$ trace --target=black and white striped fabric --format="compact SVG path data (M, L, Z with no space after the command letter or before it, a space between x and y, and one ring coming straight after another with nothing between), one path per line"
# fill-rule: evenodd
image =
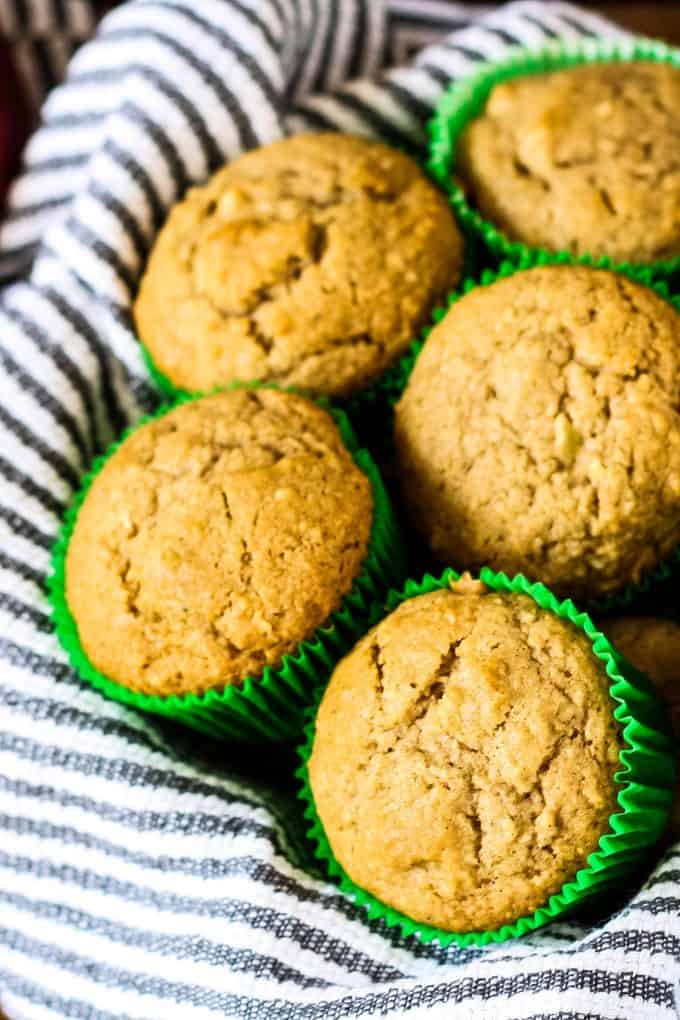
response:
M70 58L77 47L90 37L96 24L96 12L92 0L5 0L0 5L0 36L8 43L30 107L37 117L44 95L63 78Z
M516 43L538 45L548 37L615 33L613 26L564 3L519 2L484 14L470 25L468 5L396 0L387 8L372 0L136 0L115 9L71 61L66 82L49 95L0 231L0 360L0 1004L11 1020L208 1020L215 1017L303 1020L371 1016L492 1020L670 1020L677 1017L680 942L680 846L667 852L642 887L604 919L557 924L522 941L484 950L428 947L370 922L313 868L305 854L302 826L289 782L292 760L243 758L106 701L72 674L51 630L45 593L50 551L62 512L93 456L158 400L131 329L130 301L155 231L183 189L241 151L299 129L334 127L418 148L424 144L424 122L445 84ZM2 0L20 10L75 11L80 0ZM385 62L435 38L409 65L383 72Z

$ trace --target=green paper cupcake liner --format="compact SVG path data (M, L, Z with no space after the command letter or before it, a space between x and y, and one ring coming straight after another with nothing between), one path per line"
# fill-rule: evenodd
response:
M415 360L413 342L405 354L398 358L379 376L365 388L342 400L334 400L334 406L345 413L361 445L367 447L370 453L376 457L379 465L391 454L391 424L392 410L400 394L402 387L404 359ZM178 401L195 395L175 385L156 365L149 351L140 341L142 356L148 372L157 389L166 401ZM474 271L469 264L461 280L473 279ZM305 393L312 400L324 402L328 399L310 392ZM424 337L432 327L426 325L419 333ZM277 385L261 381L258 385ZM235 382L229 385L243 385L243 383ZM435 309L432 314L436 314L439 309Z
M226 738L235 742L281 742L299 739L304 711L319 677L328 675L340 657L348 651L369 624L373 605L392 585L401 583L406 575L405 554L394 513L378 471L367 451L360 448L346 414L324 401L316 401L332 415L357 466L369 477L374 505L368 551L362 569L338 610L309 638L301 642L294 654L285 655L277 668L267 667L260 676L248 676L240 683L198 694L155 696L135 692L101 674L89 660L80 642L77 626L66 601L65 568L67 549L81 506L96 476L121 443L138 428L201 395L183 396L140 420L95 461L68 509L52 554L52 568L48 588L56 634L78 675L109 697L135 708L173 719L217 738Z
M178 401L183 398L192 396L191 392L176 386L157 366L147 347L139 340L140 347L144 363L147 370L158 390L167 401Z
M667 281L656 278L652 267L635 265L628 263L616 264L606 256L595 258L586 254L577 258L565 253L532 252L527 250L514 262L506 259L497 270L484 269L479 280L469 279L449 295L446 305L435 310L432 324L424 330L421 337L414 341L407 353L393 369L386 398L389 402L391 418L390 423L391 429L394 408L404 391L419 355L429 335L456 302L477 287L484 287L528 269L550 265L580 265L619 273L638 283L648 287L665 300L680 314L680 295L672 295ZM632 607L653 599L660 586L671 582L680 575L680 544L661 564L645 573L638 583L629 585L617 592L588 601L585 607L595 615L603 615Z
M380 459L389 444L385 442L384 419L389 417L391 406L390 399L394 386L393 380L398 372L399 356L382 373L365 387L346 398L320 398L330 400L348 416L361 442ZM168 400L174 400L191 395L191 391L176 385L158 366L146 345L138 338L143 361L152 380L162 396ZM476 277L481 271L485 254L483 246L477 238L464 236L463 257L460 276L460 281ZM426 176L433 178L426 160L418 158L406 150L395 147L412 157ZM317 395L310 391L307 395L316 400ZM267 381L260 381L260 385L268 385ZM240 385L236 382L230 385Z
M584 64L610 62L651 61L680 67L680 51L648 38L632 38L614 41L599 39L550 45L537 51L516 49L504 61L486 65L481 72L452 85L439 102L430 125L430 173L448 193L457 218L467 234L480 240L490 254L497 259L517 260L528 252L537 253L545 250L512 240L467 202L463 189L454 181L456 145L465 127L481 113L494 86L514 78L560 70ZM680 271L680 255L644 265L658 278L668 278ZM576 261L576 256L564 251L567 260Z
M584 868L556 894L532 914L493 930L456 933L434 928L412 920L355 885L334 856L315 806L307 767L313 749L316 713L325 687L317 689L313 705L308 710L309 721L305 728L306 742L298 749L303 763L296 773L301 782L299 796L305 806L304 814L311 824L307 834L315 846L314 854L331 878L359 905L366 908L368 919L382 919L389 928L399 928L404 936L415 936L424 942L437 942L443 946L484 946L524 935L557 919L614 887L644 859L645 852L664 834L675 786L675 747L666 713L659 703L647 679L620 656L586 613L579 611L570 599L560 602L542 583L532 583L520 574L512 578L483 567L479 578L494 591L528 595L541 607L569 621L585 633L592 644L593 652L604 664L609 680L614 715L621 726L624 742L615 779L620 788L617 797L620 810L610 816L608 831L600 837L598 849L591 853ZM402 591L390 593L384 606L389 613L408 598L446 588L461 575L448 568L439 579L427 574L421 582L409 580Z

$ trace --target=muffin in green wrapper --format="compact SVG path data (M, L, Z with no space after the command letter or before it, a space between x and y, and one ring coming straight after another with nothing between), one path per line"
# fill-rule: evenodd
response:
M403 351L445 293L463 277L463 239L446 198L411 157L378 142L339 133L295 134L246 153L221 168L199 187L191 188L171 210L152 247L132 308L138 335L165 381L177 392L207 391L242 379L276 382L342 401L370 385Z
M368 625L372 602L405 573L398 530L378 472L367 453L358 448L346 416L295 393L268 386L239 386L207 396L180 400L135 426L95 464L69 510L55 549L50 589L56 632L79 675L113 698L235 741L290 740L300 734L301 714L320 673L325 674Z
M668 721L646 678L633 669L570 600L559 602L544 586L484 569L478 582L448 569L439 580L429 576L388 597L387 614L337 666L326 688L318 689L318 708L311 708L299 775L316 856L339 885L374 917L424 940L465 946L497 942L532 931L612 889L642 862L666 824L674 782L674 751Z
M680 268L680 175L677 152L680 123L680 52L647 39L556 44L539 51L514 51L505 61L485 66L477 75L453 84L441 100L431 125L430 170L449 192L456 215L468 234L481 240L493 257L517 259L528 250L610 257L614 262L650 265L657 277L668 277Z
M429 545L437 562L475 571L483 565L545 581L560 597L570 596L598 613L652 593L677 571L680 536L680 365L678 304L662 282L653 283L650 269L612 271L607 260L541 255L505 264L498 273L484 273L481 287L470 283L454 296L421 347L402 363L404 389L395 409L395 449L400 487L412 524Z

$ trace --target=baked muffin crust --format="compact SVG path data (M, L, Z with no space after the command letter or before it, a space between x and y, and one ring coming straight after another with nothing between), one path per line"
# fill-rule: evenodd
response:
M463 185L481 212L512 240L554 251L566 250L646 263L680 254L680 70L669 64L642 62L593 63L547 74L531 75L498 84L491 92L484 111L466 129L458 144L457 167Z
M621 741L602 663L596 659L584 634L523 596L463 591L463 595L444 590L410 599L370 631L335 669L319 709L309 774L316 807L335 855L355 883L416 921L458 932L495 928L534 911L585 865L616 808L616 772Z
M396 411L395 432L402 491L413 521L443 563L474 570L485 564L512 573L521 572L577 599L598 597L636 582L668 556L680 539L680 316L663 298L619 274L578 266L546 266L521 272L473 291L456 302L429 336Z
M338 396L349 395L377 377L406 347L461 275L462 240L446 200L409 157L377 143L338 134L295 136L246 154L216 173L205 186L192 189L172 210L154 245L134 308L138 333L158 366L179 388L204 391L235 380L272 380Z
M373 509L370 484L345 447L335 423L327 413L302 397L267 389L237 389L185 404L131 433L96 477L78 514L66 559L66 594L86 655L104 675L128 688L150 694L199 693L261 674L266 665L277 665L337 609L361 569L368 547Z

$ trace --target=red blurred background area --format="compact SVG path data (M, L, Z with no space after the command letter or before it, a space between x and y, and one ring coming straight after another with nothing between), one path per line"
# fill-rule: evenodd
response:
M24 92L13 62L9 45L4 39L0 38L0 204L4 199L8 185L19 165L21 151L30 130L31 119Z

